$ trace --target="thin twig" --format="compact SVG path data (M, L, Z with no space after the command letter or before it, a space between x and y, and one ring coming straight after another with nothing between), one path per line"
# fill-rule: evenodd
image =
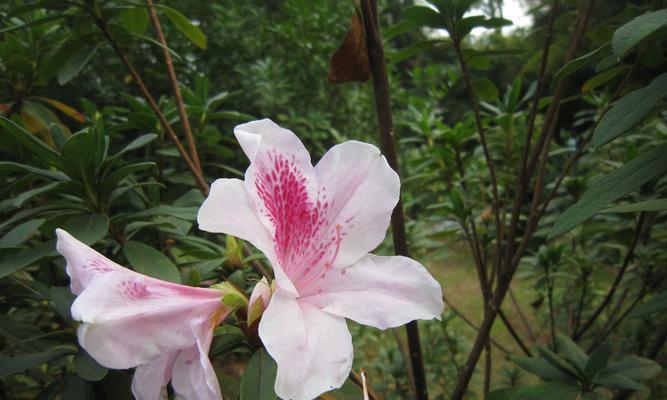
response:
M161 26L159 18L152 0L146 0L148 7L150 19L155 30L158 40L162 45L163 53L172 89L182 125L184 135L190 151L190 156L195 167L202 175L202 169L198 153L184 103L181 94L178 81L173 64L172 58L169 51Z
M485 360L484 379L483 390L484 398L487 398L490 391L491 381L492 364L492 360L491 347L487 341L485 349Z
M499 311L499 315L502 321L510 334L515 341L519 346L526 356L533 356L529 349L525 344L518 334L518 333L509 320L501 308Z
M163 128L175 145L179 153L192 173L201 192L206 196L209 191L209 187L201 172L196 167L164 115L139 74L132 64L127 56L113 36L107 25L105 20L93 13L92 16L95 23L98 27L134 80L143 96L147 101L150 107L158 118Z
M629 265L633 258L635 247L637 246L645 218L645 213L642 212L639 217L636 225L635 234L625 256L623 263L616 276L604 299L578 331L575 332L572 339L577 342L592 325L604 309L605 309L612 299Z
M399 173L398 158L394 140L394 133L390 102L388 78L385 63L383 45L380 37L376 2L371 0L363 0L361 4L367 46L372 77L380 141L383 152L392 169ZM413 379L417 400L428 400L428 394L424 369L418 326L415 320L406 325L410 359L412 365ZM391 221L395 254L407 256L408 252L407 239L406 235L402 200L400 198L392 214Z
M479 332L480 328L468 317L456 307L443 295L443 300L448 307L450 309L468 325L476 331ZM492 338L490 338L490 342L497 348L506 354L512 354L512 351L511 351Z
M508 291L511 300L513 304L515 309L521 320L523 325L529 336L531 341L535 343L536 339L535 336L525 315L514 294L512 289L510 288Z
M366 387L368 396L371 400L382 400L382 397L376 393L371 389L364 384L364 381L360 375L353 370L351 370L349 375L349 379L356 385L361 388L362 388Z

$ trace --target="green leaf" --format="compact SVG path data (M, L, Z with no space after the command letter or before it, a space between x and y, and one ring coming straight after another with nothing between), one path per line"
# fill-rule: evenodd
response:
M404 9L402 12L403 17L410 21L416 25L426 27L438 29L447 29L444 18L441 14L429 7L423 6L411 6Z
M0 34L5 34L17 30L40 25L68 17L68 15L60 14L61 15L56 15L45 17L40 19L34 20L30 22L12 26L0 30Z
M85 215L76 216L67 220L61 227L80 241L87 245L92 245L105 237L108 231L110 221L108 216L104 214L91 214Z
M431 39L424 41L418 42L403 48L397 51L388 54L388 58L391 63L398 63L410 58L427 50L437 45L444 44L448 44L448 41L441 39Z
M57 255L56 254L55 241L51 241L31 248L24 249L15 254L7 256L0 261L0 278L3 278L21 269L31 265L43 258Z
M100 364L95 360L83 349L81 349L74 359L74 364L77 374L82 378L86 380L95 382L100 381L107 375L108 369Z
M10 133L12 137L24 147L37 157L49 165L53 166L57 166L60 164L59 159L59 154L53 150L47 145L32 134L10 119L0 116L0 126Z
M134 34L143 35L146 31L148 27L149 19L148 11L146 7L133 7L131 8L127 8L121 11L120 15L121 25L129 32Z
M160 206L144 210L133 213L127 216L127 218L131 217L133 219L141 218L160 215L164 215L171 216L188 221L195 221L199 207L176 207L164 205Z
M0 356L0 377L3 378L13 374L20 373L26 370L49 362L63 356L76 353L76 348L64 345L59 345L38 353L24 354L11 357L4 356Z
M388 41L395 37L407 32L414 30L416 26L413 22L409 21L401 21L382 31L383 40Z
M71 311L71 307L75 297L72 293L69 287L65 286L61 287L54 286L49 289L49 296L55 308L58 313L65 321L72 322Z
M59 84L64 85L81 72L81 71L88 63L101 44L98 43L82 49L77 52L69 59L58 73L57 78Z
M625 54L641 41L659 29L667 25L667 9L663 9L658 11L647 13L635 18L615 31L612 38L612 48L614 53L618 59L622 58Z
M595 130L591 145L594 149L615 139L642 121L657 103L663 99L667 94L667 73L663 73L654 79L648 86L634 91L626 95L617 102L602 118Z
M634 309L629 316L633 318L641 317L652 314L662 312L667 310L667 290L661 293L652 297L647 301Z
M34 167L30 165L13 162L6 161L2 161L0 164L0 171L18 171L25 172L52 180L62 181L66 181L70 179L66 175L59 171L55 171Z
M169 19L175 24L178 29L188 37L192 43L202 49L207 49L207 40L203 32L186 17L178 11L168 6L161 5L160 8L164 10Z
M17 247L21 245L34 234L45 221L45 219L34 219L15 226L0 239L0 248L6 248Z
M624 71L629 68L626 66L618 66L606 70L594 76L585 82L580 91L583 93L589 92L607 83Z
M569 208L557 218L549 233L549 238L565 233L587 220L611 202L616 200L637 189L645 183L663 175L667 172L667 145L663 144L652 149L640 155L629 162L595 181L591 186L582 196L579 202Z
M110 159L114 160L118 158L125 153L145 146L155 140L159 136L156 134L145 134L138 137L133 140L127 145L117 153L113 155Z
M515 390L509 398L511 400L574 400L580 391L579 385L573 384L567 384L561 383L550 382L542 384L522 387Z
M629 378L621 374L605 374L597 377L594 381L594 383L607 388L614 389L643 390L641 391L648 390L644 385Z
M557 334L557 340L559 348L567 359L569 361L580 371L583 372L586 364L588 360L588 357L584 351L574 342L567 336L562 334Z
M546 359L539 357L511 357L511 360L521 368L530 373L538 376L545 380L556 381L563 381L567 382L574 381L573 377L547 361Z
M240 390L240 400L272 400L277 399L274 389L274 384L276 376L276 364L263 347L253 354L253 356L248 363L241 379Z
M143 170L152 169L156 167L156 163L151 161L152 162L143 162L126 165L116 170L112 173L107 176L103 181L101 186L103 191L104 195L108 195L126 178L130 175Z
M123 246L123 252L128 261L135 271L156 278L171 282L180 283L180 274L178 269L174 263L165 255L149 246L139 242L133 241L126 241Z
M490 102L496 100L498 97L498 90L492 81L488 79L481 79L473 82L473 90L476 96L480 98L481 100Z
M347 379L342 386L338 389L330 391L326 393L326 398L323 394L322 399L325 400L333 399L336 400L359 400L364 398L363 395L362 389L354 383L349 379Z
M7 207L20 208L26 202L33 198L42 194L47 193L61 185L61 182L53 182L48 184L29 190L22 192L14 197L12 198L6 199L0 202L0 211Z
M586 375L590 379L594 378L608 363L611 352L611 346L608 342L604 342L592 352L585 366L584 371Z
M78 376L74 376L68 380L67 385L64 392L62 396L63 399L90 400L95 400L95 395L91 383Z
M610 44L606 44L580 57L574 59L559 69L553 77L552 86L554 86L562 80L590 63L590 62L603 54L607 53L610 49Z
M611 213L620 213L643 212L648 211L650 212L667 210L667 199L654 199L645 201L627 204L620 205L606 208L600 212Z
M652 360L634 355L630 355L625 357L618 361L608 364L601 372L601 374L620 374L630 379L641 381L651 379L658 375L662 370L661 365Z
M555 353L545 346L538 343L535 347L539 354L550 363L558 368L562 371L573 376L574 377L578 377L579 375L578 371L568 362L564 358L559 355Z
M83 183L90 198L94 198L97 185L97 173L102 163L104 155L104 138L94 129L88 129L70 137L63 148L61 156L61 160L65 173L73 179Z

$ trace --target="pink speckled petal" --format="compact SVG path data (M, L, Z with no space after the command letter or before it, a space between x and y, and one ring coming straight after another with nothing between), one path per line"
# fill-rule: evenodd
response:
M323 312L309 304L302 304L286 291L278 290L274 295L260 322L259 334L267 350L276 362L278 367L275 388L276 394L281 398L287 400L310 400L325 392L342 386L351 369L353 356L351 337L344 318Z
M58 230L58 249L67 259L67 271L82 289L72 306L72 317L84 323L79 327L78 335L81 346L102 365L111 368L123 369L152 362L158 358L195 346L199 338L192 332L201 332L202 326L212 331L215 325L230 312L220 300L225 294L222 290L198 288L166 282L142 275L113 263L98 253L79 242L64 231Z
M416 319L439 319L443 309L442 290L439 284L420 263L406 257L397 256L391 257L375 256L368 254L348 269L331 271L321 285L322 293L302 300L311 303L326 312L348 318L365 325L369 325L382 329L399 326Z
M126 269L103 256L88 246L77 240L67 232L61 229L56 229L57 241L57 251L66 258L66 271L70 278L70 289L75 294L79 294L88 284L94 277L108 272L125 270Z
M248 241L260 250L270 259L274 258L274 251L272 233L264 224L254 200L246 190L244 182L238 179L218 179L211 186L209 195L200 208L197 217L199 228L205 231L232 235Z
M319 188L329 205L328 209L331 233L336 225L341 227L341 236L340 250L333 264L336 268L347 267L378 246L384 240L392 212L398 201L400 185L398 176L391 168L376 146L355 141L350 141L332 147L315 166Z

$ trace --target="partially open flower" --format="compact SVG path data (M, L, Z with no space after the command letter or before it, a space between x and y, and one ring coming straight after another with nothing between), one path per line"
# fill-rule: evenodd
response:
M384 257L367 254L383 241L399 194L399 178L374 145L353 141L333 146L314 167L304 146L293 133L266 119L237 126L234 133L251 163L243 181L236 179L219 179L213 183L210 194L197 214L200 229L233 235L249 241L264 253L272 264L276 279L276 288L259 325L259 334L269 353L278 364L275 392L283 399L311 399L324 392L342 386L350 371L353 355L352 342L345 318L383 329L401 325L415 319L439 318L443 308L441 288L421 264L407 257Z
M82 322L78 330L79 344L100 364L109 368L122 369L136 367L132 387L135 397L140 400L156 400L166 397L166 386L170 380L178 398L196 400L218 400L222 399L217 378L207 355L215 328L233 309L221 300L226 296L237 296L236 292L229 294L224 285L217 289L198 288L166 282L136 273L113 262L79 241L63 230L57 229L58 238L57 249L66 258L67 264L66 270L71 279L70 288L78 296L74 302L71 311L74 319Z

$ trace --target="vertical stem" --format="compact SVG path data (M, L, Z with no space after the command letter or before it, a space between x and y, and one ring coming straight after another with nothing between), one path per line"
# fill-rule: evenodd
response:
M487 398L490 391L491 381L492 364L491 351L491 345L487 342L485 349L485 361L484 380L484 384L483 388L484 398Z
M202 173L195 165L164 115L139 74L132 64L127 56L113 36L106 23L101 17L93 14L93 18L95 23L98 27L134 80L143 96L147 101L150 107L156 115L163 128L175 145L179 153L194 176L196 183L203 194L207 195L209 191L209 187L204 178Z
M189 120L180 91L179 84L174 68L172 59L167 46L166 40L162 31L160 22L152 0L146 0L148 7L150 19L155 30L158 40L162 45L163 53L172 89L179 114L187 144L190 151L190 156L195 167L202 173L200 161Z
M378 126L381 146L384 154L391 168L399 173L397 152L394 142L394 134L390 103L388 77L385 64L383 47L379 34L379 26L377 18L377 6L374 0L363 0L361 4L372 76ZM428 400L428 396L418 326L416 320L406 324L410 358L413 372L413 377L417 400ZM392 214L391 223L395 254L407 256L408 250L402 201L399 196L398 203Z

